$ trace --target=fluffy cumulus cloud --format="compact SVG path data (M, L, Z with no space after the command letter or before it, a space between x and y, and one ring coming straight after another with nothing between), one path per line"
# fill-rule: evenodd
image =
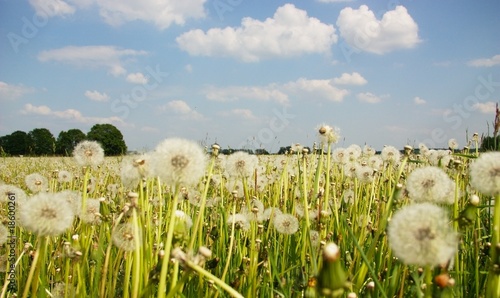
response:
M426 100L423 99L417 96L413 98L413 100L416 105L422 105L426 104Z
M481 103L483 102L476 102L472 107L473 109L478 111L484 114L494 114L496 110L496 103L494 102L487 102Z
M358 93L357 96L358 100L362 102L369 103L373 104L381 102L383 99L387 97L387 95L378 96L370 92L365 92L363 93Z
M29 103L24 105L23 109L21 110L21 114L26 115L37 115L50 117L52 119L56 118L59 119L67 120L79 123L93 124L98 123L113 123L117 124L126 125L124 121L120 118L115 116L109 117L94 117L84 116L80 111L73 109L69 109L62 111L55 111L44 105L36 106Z
M299 79L281 84L274 83L266 86L236 86L220 87L210 86L205 89L204 92L206 98L213 101L225 102L243 100L273 101L284 106L289 105L291 97L299 99L310 100L323 100L335 102L342 102L345 96L349 94L349 90L339 88L333 84L334 79L315 79L299 78Z
M102 93L97 91L98 90L92 90L94 91L86 90L84 94L87 98L93 101L101 102L105 102L109 100L110 98L106 93Z
M53 61L71 64L80 67L106 68L110 74L117 76L119 75L123 75L127 72L124 66L124 59L130 59L137 56L146 55L148 52L129 49L124 49L111 46L68 46L62 48L44 51L38 54L38 60L44 62Z
M340 89L331 84L331 80L327 79L311 79L302 78L288 83L284 85L284 89L289 93L297 97L304 99L312 99L325 100L335 102L341 102L345 96L349 94L349 91L345 89Z
M246 62L256 62L269 57L291 57L309 53L329 53L331 46L338 40L333 25L323 23L316 18L308 16L306 11L297 8L291 4L286 4L277 9L273 17L262 21L247 17L242 19L240 27L213 28L205 32L199 29L189 31L179 36L176 40L181 49L195 56L227 56L236 58Z
M350 46L358 50L365 51L377 54L384 54L399 49L406 49L415 47L420 41L417 24L410 15L405 7L399 5L393 10L385 12L379 21L375 15L366 5L361 5L358 10L350 7L344 8L340 13L336 22L341 36Z
M26 87L22 85L14 85L6 83L7 82L0 81L0 101L15 100L21 97L25 94L29 93L34 91L30 88Z
M172 112L175 114L180 115L182 119L183 118L185 119L200 120L204 118L203 115L198 112L190 107L185 101L181 100L173 100L162 106L160 108L161 111Z
M468 62L469 67L470 66L479 67L491 67L496 65L500 65L500 55L496 55L491 58L485 58L472 60Z
M339 78L335 78L331 81L335 84L342 85L363 85L367 83L367 80L358 73L356 72L351 73L353 74L343 73Z
M232 86L221 88L223 87L208 86L210 87L205 88L204 93L207 99L214 101L224 102L241 100L242 99L254 100L263 101L274 101L284 105L288 104L289 100L288 96L280 90L278 86L274 84L269 85L261 87L257 86Z
M248 120L257 120L258 118L254 115L252 111L248 109L233 109L229 111L223 111L219 113L220 115L225 116L234 116Z
M127 75L126 80L131 83L138 84L147 84L148 80L148 78L142 73L139 72L135 73L131 73Z
M59 16L71 15L76 11L75 7L62 0L29 0L29 2L34 9L35 9L36 13L42 16L50 17Z
M161 1L155 0L144 0L140 1L132 0L71 0L67 1L61 0L30 0L30 3L37 13L46 16L63 16L75 13L76 9L93 9L95 6L99 11L100 15L105 22L113 26L118 26L130 21L142 21L152 23L159 29L165 29L174 24L183 25L189 19L196 19L205 17L206 15L204 4L207 0L165 0Z

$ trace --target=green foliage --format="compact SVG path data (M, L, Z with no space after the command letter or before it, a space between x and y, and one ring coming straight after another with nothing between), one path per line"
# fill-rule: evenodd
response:
M38 156L47 155L53 155L55 151L55 138L49 130L45 128L36 128L28 133L29 141L30 154Z
M100 143L104 149L105 155L110 156L114 156L124 154L126 153L127 149L122 133L114 126L111 124L95 124L91 129L87 135L87 139L96 141Z
M481 151L499 151L500 149L500 135L495 137L489 136L483 138L481 144Z
M11 134L1 137L1 145L5 153L12 156L23 155L29 154L29 147L30 141L29 137L27 133L23 131L16 131Z
M67 156L71 155L74 148L78 143L86 139L86 135L82 131L78 129L71 129L67 131L61 131L58 136L56 143L56 154Z

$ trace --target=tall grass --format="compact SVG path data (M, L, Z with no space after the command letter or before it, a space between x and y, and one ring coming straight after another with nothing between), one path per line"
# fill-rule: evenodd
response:
M30 194L23 179L29 173L39 173L48 178L47 191L53 193L68 190L80 191L84 202L89 199L100 199L99 224L88 224L77 218L66 233L57 237L40 237L16 225L16 259L14 264L1 257L3 272L14 265L17 291L8 292L9 274L1 273L2 287L1 297L143 297L304 297L336 296L345 297L485 297L485 287L491 262L489 249L493 227L491 198L470 188L468 166L478 153L465 151L451 156L451 162L439 166L456 182L455 203L447 207L455 229L460 235L460 248L449 266L421 268L403 263L394 256L387 239L386 230L393 212L411 203L405 191L406 178L414 169L431 165L426 156L408 153L398 162L387 162L374 172L369 182L363 182L349 170L349 166L332 159L329 147L326 153L293 153L283 156L259 156L260 168L250 179L241 179L243 191L241 196L226 186L222 156L212 156L204 178L190 190L200 194L199 204L193 205L185 196L186 190L177 185L169 187L155 177L144 178L134 189L126 189L120 178L121 157L108 159L98 168L81 168L70 158L1 158L0 163L0 179L3 184L15 185ZM262 202L265 208L273 207L299 218L299 230L292 234L280 234L274 227L273 219L261 219L256 209L248 229L242 229L230 216L245 211L255 200ZM347 279L326 292L325 278L333 282L338 276L324 276L327 264L322 253L325 243L336 242L340 253L338 264ZM113 243L112 236L119 223L131 223L134 228L130 235L134 242L134 250L124 250ZM193 227L181 229L175 219L176 210L182 211L193 219ZM70 182L58 182L57 171L67 170L75 176ZM480 206L472 206L468 201L476 194L480 199ZM4 224L7 220L7 205L2 203L1 214ZM204 246L211 251L211 256L202 256L199 251ZM8 256L9 247L4 244L0 252ZM310 238L311 231L318 231L319 239ZM351 191L354 199L350 201L343 197ZM217 205L207 204L217 197Z

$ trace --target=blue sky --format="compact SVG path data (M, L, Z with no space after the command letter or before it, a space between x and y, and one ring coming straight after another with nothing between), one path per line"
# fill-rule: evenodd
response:
M166 137L182 137L210 144L216 141L224 148L264 148L272 152L296 142L310 146L317 140L316 127L322 123L337 126L343 137L337 146L368 144L379 150L385 145L401 147L425 142L429 147L446 147L448 139L455 138L462 147L466 142L466 132L483 134L491 134L496 102L500 102L500 2L496 0L482 1L346 1L184 0L36 0L24 1L0 0L0 136L18 130L29 131L35 128L48 128L56 138L60 131L76 127L86 133L95 123L111 123L122 131L130 150L152 149Z

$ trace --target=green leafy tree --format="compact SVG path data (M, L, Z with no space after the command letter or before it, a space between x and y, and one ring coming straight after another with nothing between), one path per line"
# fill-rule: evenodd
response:
M25 155L29 153L29 138L27 133L23 131L16 131L11 134L2 137L2 147L4 152L9 155Z
M127 149L122 133L116 127L111 124L95 124L91 129L87 135L87 140L93 140L99 142L102 146L106 155L120 155L126 153Z
M481 144L481 148L480 146L481 151L499 151L500 149L500 136L492 137L493 136L488 136L483 138Z
M61 131L58 136L56 142L56 154L67 156L71 155L75 146L80 142L86 139L86 135L79 129L70 129L67 131Z
M46 155L53 155L55 152L55 139L52 133L48 129L44 128L36 128L28 133L29 141L30 153L37 156Z

